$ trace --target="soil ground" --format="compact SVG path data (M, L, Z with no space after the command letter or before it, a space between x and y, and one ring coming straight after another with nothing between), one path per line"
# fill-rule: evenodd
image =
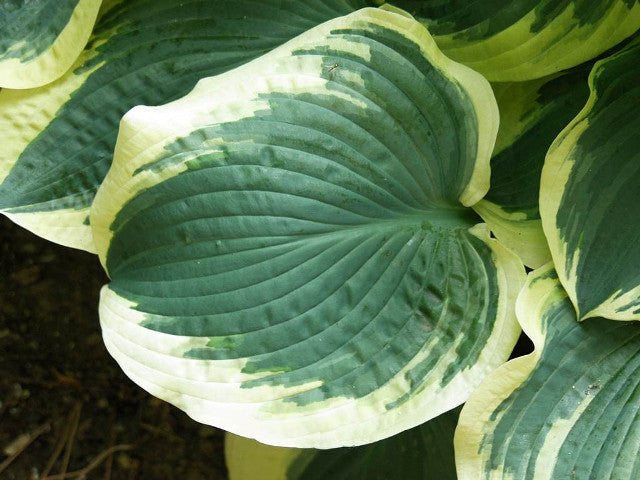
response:
M0 478L8 480L59 480L64 478L87 479L217 480L227 478L223 455L223 431L196 423L177 409L148 395L125 376L103 346L98 319L98 292L107 279L96 257L87 253L55 245L39 238L1 217L0 222L0 447Z

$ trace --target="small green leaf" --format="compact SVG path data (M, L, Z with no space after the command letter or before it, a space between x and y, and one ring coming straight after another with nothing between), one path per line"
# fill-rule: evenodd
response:
M194 418L270 444L325 448L367 443L396 434L459 405L488 372L506 360L519 334L511 307L525 275L520 260L494 240L470 207L487 192L490 156L497 129L498 112L489 84L478 74L444 57L422 25L409 17L379 9L366 9L321 25L259 59L227 73L202 80L188 96L162 107L136 107L123 117L113 165L97 195L90 216L99 256L113 280L102 293L101 318L106 345L128 375L150 392L185 409Z
M543 225L559 277L576 308L580 319L597 316L620 320L640 320L640 250L637 245L640 229L640 154L640 50L640 40L636 39L617 54L596 63L589 78L591 95L586 106L554 142L548 153L542 173L540 207Z
M455 435L455 446L457 470L460 480L497 479L509 478L514 480L599 479L636 480L640 474L640 324L633 322L612 322L600 317L578 322L573 307L550 264L531 273L517 303L517 315L523 329L536 345L533 354L510 361L489 375L464 406Z
M265 445L253 440L227 433L225 440L225 454L230 480L352 480L356 479L377 480L456 480L453 444L453 437L460 409L456 408L416 427L384 440L363 446L324 450L283 448Z

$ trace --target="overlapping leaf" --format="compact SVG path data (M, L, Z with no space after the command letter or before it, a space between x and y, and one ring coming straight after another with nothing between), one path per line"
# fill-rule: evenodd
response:
M443 51L450 57L480 72L493 82L522 81L543 77L575 66L595 57L623 40L640 28L640 3L636 0L519 0L515 1L495 0L474 1L464 0L395 0L390 2L406 10L419 18L425 23Z
M640 477L640 325L635 322L612 322L598 317L577 323L576 314L552 267L548 265L531 273L526 286L518 299L517 312L524 331L534 340L535 350L531 355L510 361L491 374L473 394L463 408L455 437L457 471L460 480L476 480L485 478L536 479L566 479L608 478L632 480Z
M459 413L459 407L437 417L424 424L387 439L365 446L325 450L301 449L268 446L249 439L228 434L225 439L225 454L230 480L351 480L355 479L382 480L408 479L415 480L456 480L453 444L453 436Z
M640 319L640 250L638 246L640 231L640 119L640 40L636 39L617 54L596 63L589 78L591 93L587 106L554 142L545 161L541 183L540 210L544 227L558 275L576 308L580 319L596 316L622 320Z
M201 81L189 96L160 108L136 107L122 121L114 162L90 211L98 252L113 281L101 293L101 322L107 347L129 376L152 393L184 409L194 418L270 444L322 448L368 443L413 427L460 404L487 373L507 359L518 333L511 306L523 280L523 267L515 256L491 238L470 207L488 191L490 153L496 136L498 111L489 85L481 76L443 56L423 26L410 17L378 9L366 9L311 30L268 55L225 74Z
M109 2L98 23L88 46L70 71L57 81L42 88L20 91L0 90L0 130L3 134L0 150L0 210L19 224L48 239L64 245L94 251L88 215L95 193L110 165L119 122L123 114L135 105L157 105L180 97L190 91L199 79L223 72L259 56L319 23L352 11L366 4L365 0L333 0L318 2L311 0L197 0L186 2L179 0L129 0L122 2ZM55 2L43 2L53 8Z
M491 186L487 196L473 207L489 225L498 239L520 256L528 267L536 268L548 262L551 258L546 239L543 232L538 205L541 172L547 150L558 134L575 116L585 104L589 95L587 80L589 69L584 66L564 75L527 82L499 84L493 85L500 111L500 128L491 162Z
M45 0L39 1L17 0L4 0L0 5L0 88L29 88L38 87L57 79L71 66L83 49L88 40L101 4L101 0Z

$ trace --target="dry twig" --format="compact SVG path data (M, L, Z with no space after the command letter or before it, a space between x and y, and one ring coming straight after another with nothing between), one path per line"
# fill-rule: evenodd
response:
M62 462L62 467L59 473L63 474L66 473L70 459L80 418L81 408L82 410L82 402L77 402L74 407L70 416L70 427L65 451L64 456Z
M67 440L69 432L70 425L69 421L66 421L63 428L62 433L57 442L52 454L48 460L46 465L41 474L43 478L47 477L62 452Z
M50 425L51 424L47 423L42 425L35 430L31 433L28 440L10 456L6 459L0 464L0 473L2 473L22 452L37 438L42 434L50 430Z
M65 423L64 427L52 454L41 474L42 478L46 478L48 476L63 450L68 441L72 425L77 424L74 419L77 414L79 419L79 404L76 404L69 414Z
M78 478L86 475L101 464L106 459L117 452L131 450L137 447L135 444L121 444L110 447L99 454L85 467L79 470L66 473L57 474L42 478L42 480L63 480L73 478Z
M114 445L116 437L116 432L114 422L114 415L112 414L110 419L109 438L109 449ZM111 480L111 475L113 463L113 455L107 456L105 467L104 480Z

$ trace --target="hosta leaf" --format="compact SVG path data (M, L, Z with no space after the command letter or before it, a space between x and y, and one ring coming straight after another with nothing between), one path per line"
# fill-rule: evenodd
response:
M547 237L559 277L575 306L580 319L597 316L621 320L640 320L640 251L638 244L640 229L640 156L640 115L640 40L636 39L619 53L596 63L589 78L591 93L588 104L555 141L548 153L542 173L540 207L544 230Z
M453 436L459 413L459 407L421 425L384 440L364 446L324 450L283 448L265 445L253 440L227 433L225 439L225 454L230 480L351 480L356 479L379 480L456 480L453 445Z
M262 58L223 75L202 80L189 96L160 108L136 107L122 121L113 165L96 198L91 215L98 252L113 281L101 293L101 319L106 345L128 375L150 392L185 409L194 418L270 444L323 448L370 443L414 426L460 404L486 374L506 359L519 333L511 313L511 301L522 283L523 267L516 257L493 240L470 208L488 189L489 159L497 128L498 111L488 83L478 74L443 57L422 25L406 16L377 9L366 9L320 26Z
M635 322L612 322L598 317L577 323L575 311L550 264L531 273L517 303L517 314L524 330L534 342L536 350L530 355L510 361L492 373L472 395L463 408L455 436L456 465L460 480L476 480L484 478L535 479L602 479L633 480L640 477L640 325Z
M526 82L499 84L493 85L500 112L500 127L491 162L491 187L484 199L473 207L489 225L499 241L516 252L527 266L536 268L550 261L551 257L543 231L538 206L541 172L547 150L560 131L570 122L585 104L589 95L587 80L589 69L581 68L575 71L559 76Z
M406 10L419 18L425 23L443 51L451 58L467 65L485 75L489 80L499 82L528 80L543 77L575 66L595 57L623 40L640 28L640 2L636 0L518 0L514 1L496 0L475 1L465 0L395 0L390 2Z
M110 165L119 122L123 114L136 104L157 105L180 97L189 92L200 78L218 74L257 57L321 22L348 13L365 4L365 0L332 0L321 2L306 0L129 0L110 4L99 20L88 46L70 71L57 81L42 88L20 91L0 90L0 130L4 133L0 148L0 210L18 223L39 235L63 245L94 251L88 216L92 200Z
M72 65L88 41L100 7L101 0L42 0L38 1L20 0L3 0L0 4L0 88L31 88L41 86L58 78Z

